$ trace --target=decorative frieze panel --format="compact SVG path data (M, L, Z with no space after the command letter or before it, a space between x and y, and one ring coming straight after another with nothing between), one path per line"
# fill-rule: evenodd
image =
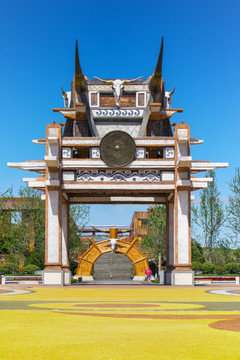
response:
M163 158L172 159L174 159L174 147L165 147L163 150Z
M146 158L146 148L142 147L137 147L136 150L136 156L135 154L136 159L141 159Z
M136 120L136 118L134 122L133 120L130 121L126 119L117 120L115 119L109 119L107 122L107 119L103 120L96 120L95 123L99 136L102 137L104 136L111 131L123 131L134 137L134 138L138 136L140 130L141 122Z
M129 92L144 91L149 91L149 88L148 84L138 84L136 85L132 84L128 84L124 86L124 88L125 92ZM88 84L88 89L91 91L107 92L112 92L112 85L102 84Z
M100 157L100 152L99 147L91 147L90 150L90 158L95 159L99 159Z
M143 147L137 147L136 150L135 158L137 159L141 159L146 158L146 149ZM90 150L90 158L93 159L100 159L100 152L99 147L91 147Z
M69 159L73 157L73 151L71 147L63 147L62 150L62 158L65 159Z
M95 110L92 110L93 116L95 118L142 118L143 116L143 110L139 109L99 109Z
M101 170L97 171L98 170L90 171L79 171L81 170L75 172L75 181L84 182L90 182L94 181L99 182L161 182L161 171L105 171Z

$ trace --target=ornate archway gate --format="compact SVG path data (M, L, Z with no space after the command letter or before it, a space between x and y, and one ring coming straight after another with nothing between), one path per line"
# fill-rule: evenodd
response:
M193 285L193 273L191 269L191 226L190 221L191 191L206 188L209 178L196 178L196 173L221 167L226 167L228 163L211 163L207 161L193 161L190 150L192 145L201 144L201 140L190 138L190 125L170 123L171 116L184 110L172 108L172 97L174 90L166 92L162 74L163 40L154 74L147 79L119 80L87 79L83 74L79 61L77 43L75 58L75 73L70 91L66 92L62 89L65 107L52 110L62 114L67 119L65 124L48 124L46 130L46 138L33 141L37 144L46 145L46 154L43 161L28 161L21 163L9 163L9 167L38 172L40 177L25 180L30 187L45 191L46 208L45 265L43 281L44 285L63 285L72 283L69 268L69 205L74 203L103 204L165 204L167 208L167 267L165 279L167 284L180 285ZM62 135L62 125L64 130Z
M96 243L92 238L90 239L92 246L80 257L78 267L76 273L76 277L82 277L83 280L89 280L91 277L92 269L95 262L99 257L105 253L108 253L112 251L111 247L110 240L106 240ZM117 246L115 252L123 254L127 256L131 260L134 267L135 275L135 280L141 280L145 278L145 270L149 268L147 258L135 245L137 238L136 238L131 242L118 239Z

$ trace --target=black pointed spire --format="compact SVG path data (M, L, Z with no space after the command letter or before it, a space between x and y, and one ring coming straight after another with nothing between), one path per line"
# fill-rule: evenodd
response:
M151 91L155 92L159 92L161 88L162 72L162 68L163 50L163 36L162 39L160 51L157 64L149 84Z
M157 65L155 69L154 74L156 73L157 77L158 75L161 76L162 76L162 67L163 51L163 42L164 40L162 36L162 39L160 51Z
M81 90L86 88L86 83L83 72L82 71L79 60L78 47L78 41L76 40L75 58L75 84L78 91L82 91Z

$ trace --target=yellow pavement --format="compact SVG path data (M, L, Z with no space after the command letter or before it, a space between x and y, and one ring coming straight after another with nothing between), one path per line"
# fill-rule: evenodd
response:
M22 294L7 293L0 295L0 359L32 359L36 360L41 359L79 359L90 360L160 359L175 360L240 359L240 296L214 294L205 291L218 289L205 287L191 288L181 288L152 286L138 287L97 287L77 286L75 287L26 289L34 292ZM2 285L0 292L6 289ZM240 289L236 287L235 291Z

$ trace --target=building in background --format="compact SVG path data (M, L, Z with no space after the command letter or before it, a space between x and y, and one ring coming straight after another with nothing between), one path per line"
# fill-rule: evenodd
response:
M148 233L148 212L146 211L140 212L142 211L137 211L139 212L134 212L133 216L131 221L130 228L133 229L130 234L130 239L133 240L135 236L137 236L137 240L140 245L144 238Z

